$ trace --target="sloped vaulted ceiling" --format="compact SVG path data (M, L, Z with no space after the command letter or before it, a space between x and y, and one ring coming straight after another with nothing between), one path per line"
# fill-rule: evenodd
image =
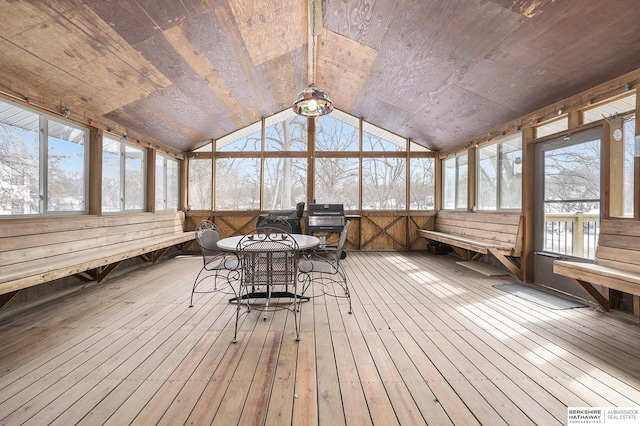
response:
M0 0L0 90L51 106L68 105L74 116L109 123L185 152L289 107L299 90L307 86L308 0ZM640 68L640 10L637 0L493 0L323 0L323 32L318 41L316 84L330 93L337 108L436 150L444 149L559 100Z

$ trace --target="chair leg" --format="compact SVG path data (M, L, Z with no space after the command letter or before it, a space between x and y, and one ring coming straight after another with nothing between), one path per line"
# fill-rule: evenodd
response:
M300 301L296 293L294 296L294 308L293 312L294 318L294 323L296 330L296 341L300 341L300 328L301 318Z
M239 318L240 302L239 300L236 306L236 316L235 323L234 336L232 342L232 343L236 343L237 341L237 334Z
M267 313L269 306L270 301L271 299L272 285L267 284L266 288L267 294L263 311L263 321L267 321Z
M226 274L226 284L222 282L221 286L218 286L218 279L223 279L225 276L218 271L209 270L203 267L198 274L194 282L191 295L190 302L190 307L194 307L194 297L196 293L210 293L218 291L222 291L228 286L235 294L235 290L231 282L230 273L231 275L232 271L230 271ZM197 291L198 286L199 286L203 280L213 279L213 290Z
M293 293L294 297L293 308L292 312L294 316L294 324L296 331L296 341L300 341L300 336L301 314L301 299L298 294L297 287L297 281L294 281L293 288Z
M192 290L190 302L190 307L193 307L193 301L196 288L199 282L200 276L205 269L206 268L202 268L199 272L194 282L194 284Z
M237 334L239 322L240 312L242 308L243 290L248 287L240 284L236 299L236 314L234 334L233 338L232 343L237 343ZM247 304L247 308L249 311L248 299L246 297Z
M339 276L344 284L344 288L345 296L347 297L349 305L349 309L348 313L351 314L353 313L350 293L348 285L348 278L346 273L340 264L337 269L337 272Z
M311 273L300 273L298 276L298 282L301 282L301 291L300 295L304 297L306 292L310 287L312 282L311 277ZM299 312L299 307L301 302L303 301L299 300L298 303L298 310ZM300 277L303 275L302 280Z

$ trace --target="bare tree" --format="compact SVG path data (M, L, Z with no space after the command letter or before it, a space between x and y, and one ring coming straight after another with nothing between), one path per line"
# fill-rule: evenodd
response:
M600 141L593 141L565 148L548 151L545 156L545 213L588 211L597 208L600 197ZM550 201L558 201L558 203L550 203Z
M39 207L38 192L39 185L38 180L38 134L8 125L0 123L0 213L15 213L19 214L37 212Z

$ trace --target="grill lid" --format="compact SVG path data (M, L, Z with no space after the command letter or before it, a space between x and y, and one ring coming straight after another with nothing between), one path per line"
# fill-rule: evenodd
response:
M345 215L344 210L343 204L310 204L308 210L308 216L343 216Z

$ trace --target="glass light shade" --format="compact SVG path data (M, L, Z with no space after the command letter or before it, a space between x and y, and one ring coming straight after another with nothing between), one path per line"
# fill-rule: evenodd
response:
M297 114L308 117L314 117L329 114L333 109L333 104L329 97L328 93L314 86L309 86L298 94L297 98L292 107L292 110Z

